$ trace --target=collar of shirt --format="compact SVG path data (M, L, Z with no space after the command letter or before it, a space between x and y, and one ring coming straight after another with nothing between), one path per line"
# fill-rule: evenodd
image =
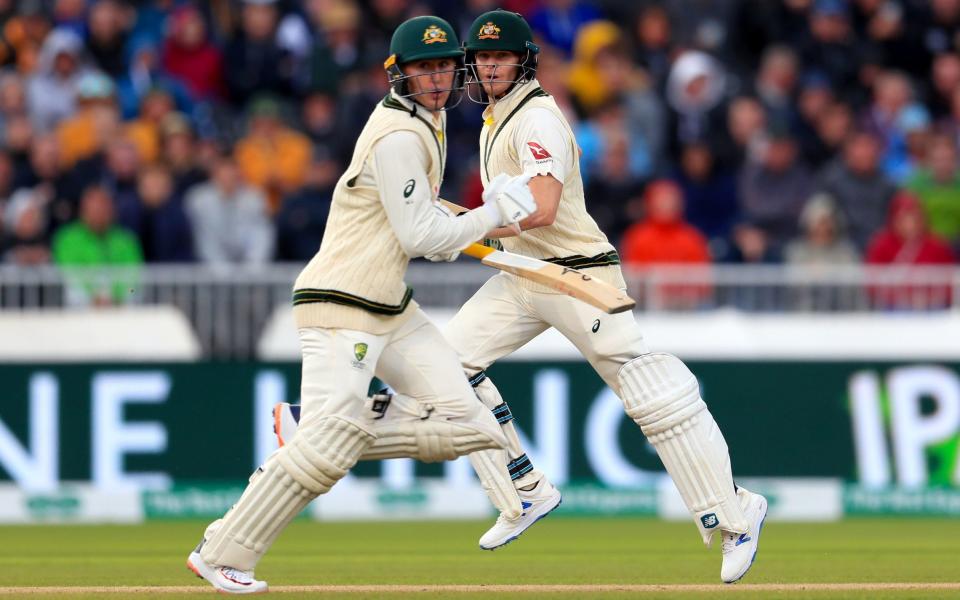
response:
M528 92L540 86L538 80L534 79L515 86L510 92L498 100L489 104L483 112L484 124L491 126L505 118L522 99L526 96Z
M391 89L390 96L399 102L410 111L432 121L434 128L440 131L442 130L444 111L431 111L427 109L422 105L406 97L400 96L395 90Z

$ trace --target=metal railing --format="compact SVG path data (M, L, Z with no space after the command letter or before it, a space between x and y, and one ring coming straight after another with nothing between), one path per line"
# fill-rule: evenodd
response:
M277 307L290 304L292 284L302 264L273 264L260 266L149 266L138 268L95 268L63 270L51 266L24 268L0 265L0 310L65 309L102 302L176 306L189 318L208 358L251 359L264 326ZM705 267L674 266L651 269L625 269L629 294L638 301L638 311L697 311L731 307L752 312L842 312L960 309L960 267L839 267L804 269L780 266L744 266L716 265ZM450 264L411 263L406 280L415 290L415 299L425 307L456 308L463 304L494 271L477 263L462 261Z

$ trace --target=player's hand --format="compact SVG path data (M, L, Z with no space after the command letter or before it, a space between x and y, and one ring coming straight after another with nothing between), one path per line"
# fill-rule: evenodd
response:
M460 253L459 251L452 251L454 252L425 255L424 258L432 262L451 262L455 261L458 257Z
M525 218L536 211L537 205L527 184L532 176L525 174L513 177L502 173L490 181L482 196L485 205L494 206L500 218L499 226L505 226L516 223Z

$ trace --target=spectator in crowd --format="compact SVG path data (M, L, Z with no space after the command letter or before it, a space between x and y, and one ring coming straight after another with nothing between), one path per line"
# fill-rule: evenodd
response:
M133 217L135 226L131 228L138 236L146 262L189 262L193 260L193 233L182 203L182 199L174 195L173 179L169 170L161 164L153 164L145 167L139 174L137 183L138 203Z
M80 219L60 229L54 236L52 250L55 263L64 268L72 285L71 294L78 300L100 306L125 303L129 300L135 275L130 272L118 273L102 273L90 271L90 267L105 266L110 267L129 266L134 267L143 263L142 251L135 235L126 229L115 224L113 202L108 190L104 187L95 185L84 189L80 205ZM79 271L70 268L79 267Z
M107 190L114 203L114 213L117 223L129 229L134 229L137 225L140 201L137 192L137 176L142 164L135 144L126 137L118 136L111 141L104 151L78 165L77 176L82 185L98 184Z
M15 175L13 186L16 190L27 190L33 195L41 199L48 217L47 221L51 230L75 219L77 215L77 206L79 198L75 190L75 177L62 165L60 143L53 134L35 136L30 146L28 162Z
M958 153L956 143L952 137L945 135L937 135L931 139L926 163L924 167L916 171L905 186L921 201L932 233L955 245L960 243L960 175L958 175Z
M2 221L7 224L6 231L0 230L0 262L23 266L34 266L50 262L50 253L45 200L32 190L24 189L11 198L7 206Z
M711 256L722 260L729 252L729 238L735 225L740 219L735 175L717 162L708 144L701 142L693 142L685 146L682 152L680 166L674 176L674 180L681 188L685 201L687 221L707 237Z
M220 100L225 97L225 86L223 76L223 57L221 51L210 41L206 24L200 12L191 4L183 4L173 10L167 35L163 41L161 63L163 72L183 83L191 95L191 99L198 102Z
M823 143L819 138L817 128L818 122L829 107L837 101L827 78L822 73L811 72L804 75L800 80L797 97L795 118L791 125L797 136L801 156L805 162L813 167L818 167L825 160L821 155Z
M210 181L192 188L187 194L186 209L192 226L195 251L200 261L215 264L258 264L267 262L273 257L274 231L268 215L265 196L258 190L244 184L236 163L232 157L226 155L219 158L213 167Z
M125 54L124 49L127 42L127 31L128 25L124 9L117 0L97 0L90 6L87 17L87 30L86 49L98 69L104 72L113 78L121 77L125 69Z
M127 121L124 128L124 134L136 147L140 160L145 164L152 163L158 159L160 151L160 125L165 117L174 112L176 107L172 96L164 88L154 88L144 95L141 101L139 116L135 119Z
M907 72L924 72L928 67L928 58L922 47L916 43L916 24L922 20L922 16L911 3L888 0L854 0L852 4L851 17L852 28L857 38L861 39L871 52L877 55L881 64Z
M549 44L561 50L567 58L571 57L574 47L574 42L577 38L580 31L588 24L601 18L601 14L591 3L578 0L544 0L530 17L530 25L535 34Z
M91 72L84 75L79 81L77 91L77 110L73 116L61 122L55 130L61 145L61 159L67 168L98 153L105 145L119 133L121 118L116 104L115 85L110 78L100 72Z
M955 0L931 0L927 8L925 18L918 19L919 30L915 38L931 58L936 55L945 52L955 52L960 51L960 40L958 36L960 32L960 3ZM924 69L917 72L926 72Z
M338 122L338 112L336 98L327 92L316 90L311 92L304 98L301 108L301 131L310 138L314 154L319 153L333 160L344 169L349 162L352 149L340 133L341 128Z
M159 90L168 94L175 103L178 110L190 114L193 109L193 102L189 91L180 81L165 74L161 71L158 47L153 41L145 37L131 39L127 47L128 66L117 82L118 102L124 119L134 119L141 111L142 104L149 95Z
M52 4L52 17L54 26L58 29L70 31L81 37L85 33L87 26L85 17L87 6L87 0L54 0L47 4Z
M33 123L37 130L43 132L50 131L62 120L71 116L75 111L78 84L82 77L90 72L83 50L83 43L80 37L70 31L62 30L55 30L48 35L43 44L36 69L27 84L28 105Z
M851 34L849 8L844 0L813 0L810 7L807 33L800 45L801 60L807 68L817 69L825 73L840 96L845 98L857 93L858 73L864 49Z
M29 170L29 158L31 145L35 137L35 132L29 117L25 115L15 115L10 118L6 125L3 138L3 146L11 158L15 171L18 175L22 172Z
M661 4L647 4L640 11L636 19L635 31L634 54L635 62L643 67L650 75L656 90L662 95L675 49L672 37L672 30L667 10Z
M813 168L820 169L841 152L842 146L853 130L853 114L849 105L840 101L826 103L816 114L811 113L813 130L804 137L803 155L806 162Z
M7 127L11 119L28 114L28 108L26 98L26 90L23 78L15 72L0 73L0 140L5 137Z
M315 160L308 172L307 178L302 189L284 200L280 211L276 217L276 259L280 261L292 261L304 263L310 260L316 253L323 236L332 199L333 188L340 173L339 167L330 160Z
M810 267L816 266L854 265L860 263L860 256L855 246L844 234L844 221L833 200L828 194L819 193L812 196L806 203L800 216L801 236L791 241L786 247L784 253L784 261L789 265Z
M817 176L817 188L830 194L835 200L849 227L850 237L861 252L865 249L871 236L885 224L889 202L897 188L879 171L881 144L880 140L872 132L860 130L853 133L844 144L842 154L829 163Z
M592 151L599 153L598 160L592 161L591 174L587 181L585 197L590 214L615 245L630 221L629 214L630 205L642 196L645 180L634 175L631 166L630 138L625 130L610 127L599 133L599 146Z
M356 4L343 0L333 0L329 2L315 0L308 5L311 20L320 33L319 38L315 40L309 60L309 70L308 85L312 88L332 89L345 84L345 79L349 74L362 70L363 66L371 61L374 52L370 52L368 48L369 42L361 32L361 14ZM383 56L388 54L384 48ZM378 75L382 78L382 72Z
M25 75L34 71L39 61L42 46L51 29L51 23L39 0L17 1L15 7L10 7L0 33L0 63L14 67L21 74ZM8 4L14 4L13 0L8 0Z
M682 190L674 183L668 180L656 180L649 185L644 196L645 217L628 228L621 243L621 257L626 267L650 267L658 265L706 265L711 262L706 239L699 231L684 220ZM674 308L692 308L703 304L710 292L710 286L670 283L662 283L654 289L658 306Z
M160 142L161 160L170 171L173 178L174 194L182 199L189 188L206 180L206 173L200 168L197 158L197 151L194 132L187 117L181 113L171 113L166 115L160 123Z
M738 170L749 160L756 158L751 156L765 138L764 133L768 127L768 121L766 113L761 103L755 98L747 96L741 96L734 99L729 105L726 117L726 128L720 144L716 143L711 144L714 154L724 162L727 167Z
M240 28L227 45L224 55L224 65L226 84L232 101L239 107L243 107L255 93L271 93L284 96L292 93L292 65L289 55L279 47L275 38L278 17L276 0L243 0Z
M262 96L252 101L249 113L249 134L237 143L235 154L237 163L245 180L249 183L260 188L267 196L270 213L274 215L279 207L280 199L300 186L304 180L311 156L310 140L302 134L284 125L281 118L281 106L274 98Z
M773 264L782 262L782 248L772 244L764 230L746 218L743 218L734 226L730 241L729 250L723 261L735 264Z
M756 161L748 161L739 173L737 186L740 197L740 208L743 215L756 227L763 230L769 243L780 250L796 234L798 221L803 205L812 192L812 174L806 166L798 160L796 142L786 128L771 128L767 134L767 139Z
M679 159L679 152L683 144L696 140L705 140L714 148L721 147L725 135L727 77L723 66L709 55L698 51L686 51L674 62L667 80L666 97L669 113L668 145L670 157L675 161Z
M927 104L934 118L939 119L949 116L951 112L954 92L960 87L960 55L952 52L938 54L934 59L931 74L931 94Z
M925 215L918 199L908 192L900 192L891 201L887 225L872 238L866 254L866 262L871 265L931 266L952 264L955 260L954 254L947 243L929 232ZM951 292L949 283L938 285L924 285L912 282L908 284L891 285L887 282L873 285L870 291L875 302L882 307L892 309L920 309L945 307L949 305Z
M588 117L594 117L598 111L608 108L614 103L623 107L625 126L631 138L631 145L636 167L642 152L644 165L642 176L649 177L656 170L661 170L665 140L665 110L646 73L631 64L629 52L623 36L612 22L595 21L582 28L577 40L576 59L571 66L568 79L574 103L580 113Z
M621 254L624 263L631 266L661 264L677 264L682 263L703 264L711 262L706 239L697 229L685 221L683 214L684 208L682 189L670 180L657 180L649 184L644 195L645 218L629 227L623 237Z
M799 76L799 67L797 54L790 48L782 45L772 45L764 51L753 85L755 94L763 106L769 121L780 126L792 126L797 119L794 99Z

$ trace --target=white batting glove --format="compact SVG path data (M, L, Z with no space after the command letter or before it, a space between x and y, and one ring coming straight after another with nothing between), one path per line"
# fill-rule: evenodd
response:
M452 251L454 252L425 255L424 258L432 262L451 262L455 261L458 257L460 253L459 251Z
M513 177L502 173L490 181L482 196L485 207L495 209L496 213L499 218L498 226L505 226L517 223L537 210L536 203L527 185L532 176L525 174Z

